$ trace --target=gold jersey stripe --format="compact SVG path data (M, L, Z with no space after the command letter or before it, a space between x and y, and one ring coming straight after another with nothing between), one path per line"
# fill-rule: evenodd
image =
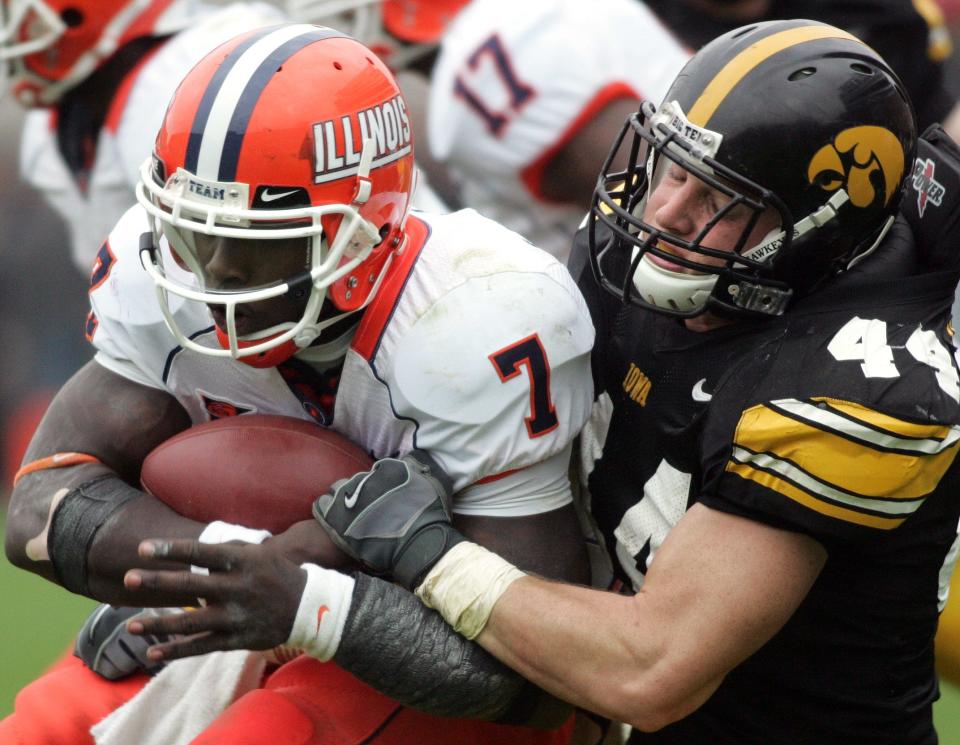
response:
M857 403L826 397L813 397L812 401L825 403L833 409L875 428L886 431L892 435L907 438L946 440L951 432L950 425L934 424L923 424L910 422L884 414Z
M896 498L886 499L853 495L818 480L789 461L779 459L768 453L755 453L744 448L735 446L732 451L732 460L775 475L791 483L806 492L834 503L844 505L855 510L897 516L904 516L914 513L922 504L924 499L905 500Z
M775 475L754 469L749 465L729 461L726 466L726 471L755 482L821 514L864 526L885 530L895 529L905 521L906 517L885 517L867 514L820 500Z
M825 38L842 38L859 41L856 37L839 29L820 25L816 26L802 26L773 34L753 44L729 61L710 82L693 105L687 116L690 122L705 128L713 114L734 87L750 72L765 60L783 50L798 44Z
M826 428L822 422L799 421L764 405L757 405L744 412L736 429L734 444L755 452L767 452L779 459L788 461L814 479L859 497L891 499L917 499L933 491L956 456L958 441L934 455L918 452L906 454L881 450L862 440L852 440Z

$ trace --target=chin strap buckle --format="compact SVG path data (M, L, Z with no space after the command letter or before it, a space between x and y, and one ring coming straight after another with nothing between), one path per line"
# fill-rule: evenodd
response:
M765 315L779 316L783 314L793 295L792 289L786 287L782 288L751 282L744 279L730 283L726 288L727 293L733 305L744 310Z

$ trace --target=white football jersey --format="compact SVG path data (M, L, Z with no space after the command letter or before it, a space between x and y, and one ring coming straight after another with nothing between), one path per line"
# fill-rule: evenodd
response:
M467 514L526 515L552 510L571 502L568 469L572 441L588 417L593 396L589 360L594 334L588 310L566 267L516 234L470 210L437 217L415 212L408 223L411 239L361 320L346 355L335 394L323 372L306 362L310 350L275 368L258 369L228 358L215 358L182 349L165 325L150 277L141 266L138 254L139 236L148 230L146 215L138 205L124 215L99 254L93 276L87 331L101 365L133 381L172 393L197 424L220 416L260 413L294 416L332 427L379 458L419 449L428 450L454 480L454 511ZM171 309L182 331L200 344L218 345L207 307L171 296Z
M38 109L28 113L23 130L20 165L23 179L42 193L50 204L67 223L74 262L83 273L89 272L98 250L111 229L134 201L134 189L141 164L151 154L168 102L181 79L209 51L239 33L254 28L284 22L286 18L279 9L264 2L240 2L222 8L201 5L196 9L198 22L172 37L131 72L118 90L98 139L95 158L85 191L79 187L58 149L56 131L56 112L52 109Z
M428 112L428 137L433 156L447 164L460 182L464 203L527 237L531 242L566 260L574 234L589 205L574 206L552 203L542 196L540 180L544 165L590 120L591 115L618 98L650 99L658 103L690 55L639 0L473 0L456 18L446 32L432 78Z

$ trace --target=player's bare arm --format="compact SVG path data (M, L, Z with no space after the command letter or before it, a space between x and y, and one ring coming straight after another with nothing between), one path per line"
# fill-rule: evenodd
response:
M725 675L768 641L794 613L826 562L826 552L816 540L695 504L670 534L651 566L643 589L632 598L597 592L526 577L513 584L501 598L477 641L488 651L532 681L565 700L647 731L658 729L691 713L710 697ZM595 628L592 645L585 645L580 628ZM635 620L631 627L620 623L627 615ZM549 653L557 649L567 650L562 658Z
M623 121L640 106L638 100L628 97L614 100L599 112L561 149L551 158L545 169L542 184L543 194L553 200L564 203L573 203L587 208L590 202L596 182L596 174L606 158L609 151L607 146L622 126Z
M31 463L66 452L93 456L94 460L71 466L43 468L23 476L13 490L7 522L6 553L11 563L57 582L67 568L55 568L57 556L50 557L50 533L65 499L77 500L76 508L84 512L83 498L74 493L92 482L111 490L107 495L95 493L93 500L109 500L116 491L127 499L94 531L86 552L85 578L89 596L122 604L127 597L121 582L124 571L135 564L138 542L159 530L171 536L196 538L204 526L183 518L147 494L134 489L143 459L156 445L190 425L187 414L170 394L128 381L92 361L74 375L54 399L27 451L24 463Z

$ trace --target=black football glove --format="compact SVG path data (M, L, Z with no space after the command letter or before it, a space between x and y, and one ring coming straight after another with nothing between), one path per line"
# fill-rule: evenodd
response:
M373 573L389 577L408 589L415 589L434 565L455 545L466 539L451 526L450 497L452 482L437 463L425 452L416 450L401 458L385 458L377 461L370 470L333 484L332 491L317 498L313 505L314 516L336 544Z
M142 671L154 676L163 667L165 663L147 659L146 651L150 646L171 640L169 635L153 635L137 636L126 631L126 623L135 616L146 614L163 614L184 612L178 608L139 608L117 607L101 603L85 621L76 642L74 653L89 668L102 677L111 680L118 680Z

